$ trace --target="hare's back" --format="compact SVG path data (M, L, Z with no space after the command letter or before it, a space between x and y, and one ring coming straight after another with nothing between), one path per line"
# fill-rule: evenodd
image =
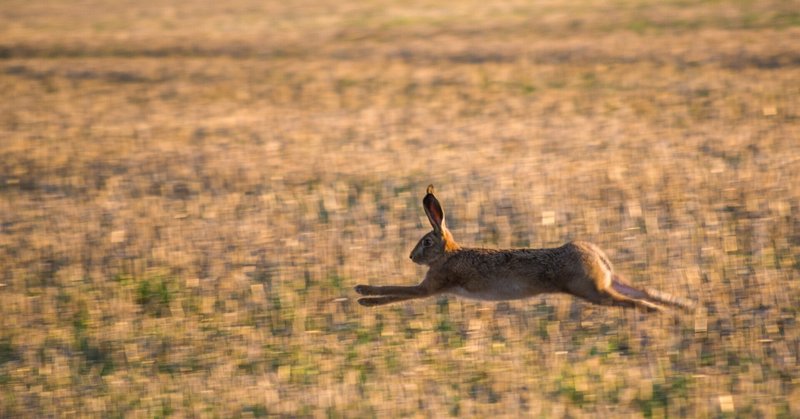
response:
M562 281L566 271L572 269L580 256L580 252L565 246L559 248L545 249L517 249L505 250L483 249L464 249L459 256L453 260L448 270L455 280L447 292L464 298L494 301L520 299L543 293L563 291Z

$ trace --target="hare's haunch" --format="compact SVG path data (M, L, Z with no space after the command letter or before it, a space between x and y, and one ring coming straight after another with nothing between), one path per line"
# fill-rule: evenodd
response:
M411 286L383 286L357 285L354 291L365 296L357 301L364 306L373 306L442 294L450 294L472 299L497 301L527 298L543 293L567 293L600 305L640 308L649 311L660 311L667 305L690 310L693 303L657 291L637 288L629 284L616 274L606 255L596 246L587 242L571 242L557 248L500 250L475 248L463 248L456 243L445 223L445 214L430 185L423 200L423 206L433 230L422 237L409 256L415 263L430 266L421 284Z

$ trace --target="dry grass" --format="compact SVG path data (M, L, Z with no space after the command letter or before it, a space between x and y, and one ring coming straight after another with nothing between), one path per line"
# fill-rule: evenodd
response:
M798 2L455 2L268 2L233 0L162 7L156 2L5 2L0 18L0 267L0 416L448 416L800 416L800 312L800 83ZM588 305L560 295L495 305L443 298L367 310L354 303L354 284L415 283L424 271L407 260L409 249L428 228L419 203L427 183L435 183L454 234L464 245L552 247L577 237L599 243L631 281L700 301L698 314L647 315Z

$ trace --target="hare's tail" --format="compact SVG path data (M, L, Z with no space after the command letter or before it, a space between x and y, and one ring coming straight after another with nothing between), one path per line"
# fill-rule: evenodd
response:
M695 307L695 303L689 300L667 294L653 289L647 288L642 289L636 288L626 283L619 277L615 275L612 280L612 288L619 293L632 299L639 300L643 300L651 303L672 306L688 311L693 311Z

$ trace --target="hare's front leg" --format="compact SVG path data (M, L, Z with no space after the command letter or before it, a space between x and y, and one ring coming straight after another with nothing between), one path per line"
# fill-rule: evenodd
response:
M367 306L375 306L412 299L423 298L435 294L440 290L430 286L431 282L427 280L415 286L381 286L359 285L355 286L355 291L359 294L372 297L359 298L358 302L362 305Z
M358 303L364 306L368 307L382 305L416 298L418 297L408 296L382 295L384 296L364 297L358 299Z
M428 295L427 290L420 285L410 286L380 286L358 285L354 288L356 292L362 295L369 296L385 296L390 295L395 296L418 297L423 297Z
M358 301L361 305L368 306L373 306L382 305L412 299L425 297L429 294L426 289L419 285L415 286L379 286L357 285L355 291L360 294L373 297L360 298Z

